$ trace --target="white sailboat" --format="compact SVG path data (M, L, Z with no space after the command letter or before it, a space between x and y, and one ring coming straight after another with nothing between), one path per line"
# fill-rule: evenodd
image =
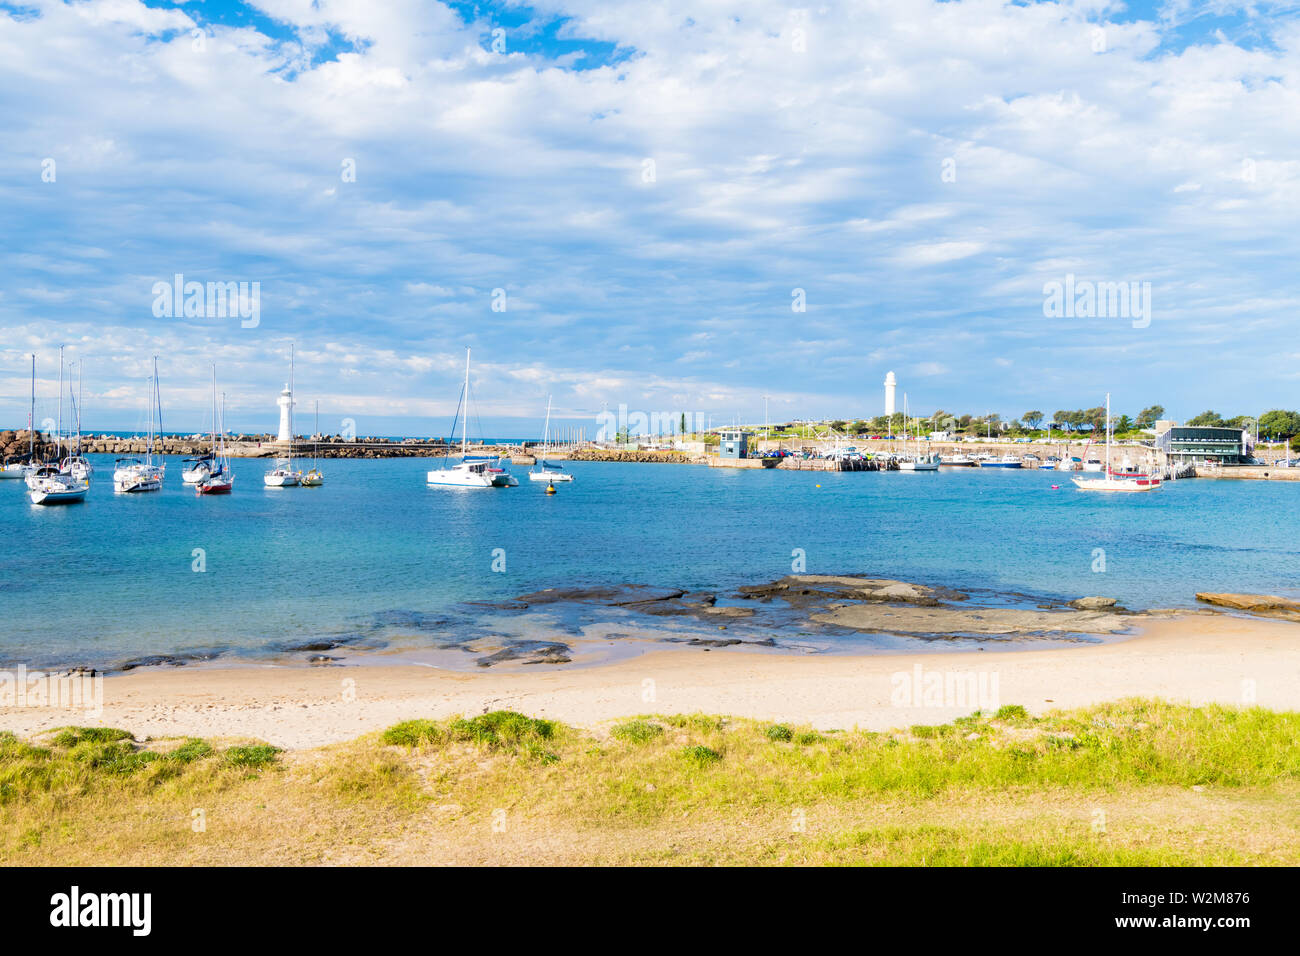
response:
M1076 477L1072 479L1074 483L1080 490L1137 492L1157 490L1161 485L1161 479L1153 475L1141 474L1130 472L1125 473L1117 472L1111 467L1111 434L1110 393L1106 395L1106 455L1104 476L1100 478Z
M134 458L121 458L117 460L113 478L115 491L122 493L138 493L161 490L165 472L165 464L154 461L155 434L161 436L161 407L157 360L155 355L153 361L152 392L150 402L146 457L144 463Z
M76 425L76 433L75 444L70 448L68 457L61 461L59 468L60 473L71 475L75 479L88 482L93 474L93 467L81 452L81 413L83 392L82 381L84 370L84 360L78 363L77 390L75 398L72 394L70 378L70 399Z
M293 396L294 366L293 344L291 342L290 367L290 380L288 384L288 410L289 432L287 458L276 459L276 466L264 475L264 485L268 487L295 487L301 485L302 473L293 470L293 440L294 436L293 415L294 400Z
M34 470L26 479L29 490L29 496L33 504L46 505L80 502L84 499L89 489L89 480L75 477L70 473L62 473L55 464L46 464ZM56 461L62 441L62 393L63 351L60 347L59 410L54 439Z
M216 395L216 369L214 364L213 369L213 420L212 449L208 458L209 464L206 475L195 484L197 495L221 495L230 493L233 486L233 473L225 447L224 408L224 392L222 396L222 405L220 418L218 418ZM221 435L218 440L218 429Z
M557 482L569 482L573 480L573 476L563 470L561 466L546 462L545 457L549 442L549 420L551 409L551 396L548 396L548 402L541 453L539 454L533 467L529 472L529 481L552 483Z
M29 450L24 460L21 456L14 456L13 460L6 460L0 467L0 480L7 479L25 479L34 474L37 469L35 461L34 440L35 436L34 423L35 395L35 363L36 357L33 353L31 357L32 362L31 381L31 392L28 423L29 441Z
M907 393L904 394L904 410L903 439L904 455L898 465L900 471L928 471L937 472L941 463L940 457L935 454L908 454L908 423L909 417Z
M468 456L467 426L469 398L470 350L467 347L465 378L461 401L457 414L462 424L461 461L453 465L428 471L426 478L427 484L436 486L477 488L510 487L518 484L517 479L506 470L497 466L499 458L492 456ZM455 430L453 421L452 437Z
M301 486L306 487L318 487L323 485L323 475L319 469L318 464L319 414L319 402L318 399L315 403L315 420L313 437L316 442L313 447L313 466L301 479Z

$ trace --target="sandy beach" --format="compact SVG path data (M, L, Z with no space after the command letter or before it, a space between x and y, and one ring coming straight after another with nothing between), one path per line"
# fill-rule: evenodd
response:
M25 735L74 722L127 728L140 738L184 735L258 738L289 750L344 741L413 717L437 718L506 708L587 727L636 714L701 712L807 724L822 729L859 727L873 730L946 721L980 707L979 698L921 699L925 680L970 674L996 696L983 705L1020 704L1037 713L1143 695L1181 703L1257 704L1274 709L1300 709L1300 624L1211 613L1193 613L1147 622L1138 636L1116 643L1037 651L853 656L779 656L685 649L659 652L598 667L474 673L451 672L422 666L289 667L165 669L106 677L102 715L48 707L6 707L0 711L0 727Z

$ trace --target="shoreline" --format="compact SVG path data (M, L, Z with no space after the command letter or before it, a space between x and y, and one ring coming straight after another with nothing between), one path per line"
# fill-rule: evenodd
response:
M1148 619L1137 635L1119 641L1037 650L815 656L711 653L708 649L679 647L604 664L559 670L459 672L417 664L319 668L276 666L182 668L118 673L104 680L102 714L40 706L0 708L0 727L25 737L72 723L124 727L139 738L189 736L260 739L291 751L334 744L417 717L436 718L506 709L586 727L647 713L678 714L699 712L810 725L821 730L857 727L868 731L946 722L980 708L981 700L906 703L914 678L974 676L996 692L983 709L1018 703L1034 714L1136 697L1155 697L1179 703L1245 705L1300 710L1300 626L1293 622L1219 614L1197 614Z

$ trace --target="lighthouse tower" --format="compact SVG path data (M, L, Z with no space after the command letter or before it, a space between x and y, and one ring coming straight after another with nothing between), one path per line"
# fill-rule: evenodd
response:
M890 418L895 414L896 406L896 390L897 382L894 371L888 372L884 382L885 392L885 415Z
M277 401L280 411L280 419L278 441L287 442L291 440L291 430L290 419L291 409L294 403L291 390L287 382Z

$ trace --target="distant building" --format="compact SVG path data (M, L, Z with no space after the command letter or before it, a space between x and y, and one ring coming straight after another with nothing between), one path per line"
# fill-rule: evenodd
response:
M720 434L719 457L725 459L742 459L747 458L747 443L748 435L741 429L723 429Z
M897 382L894 371L888 372L884 382L885 394L885 415L890 418L895 414L896 408L896 390Z
M1237 428L1198 426L1178 426L1171 422L1162 421L1156 423L1156 447L1166 452L1173 463L1203 464L1210 460L1224 464L1243 464L1251 457L1253 450L1248 432Z

